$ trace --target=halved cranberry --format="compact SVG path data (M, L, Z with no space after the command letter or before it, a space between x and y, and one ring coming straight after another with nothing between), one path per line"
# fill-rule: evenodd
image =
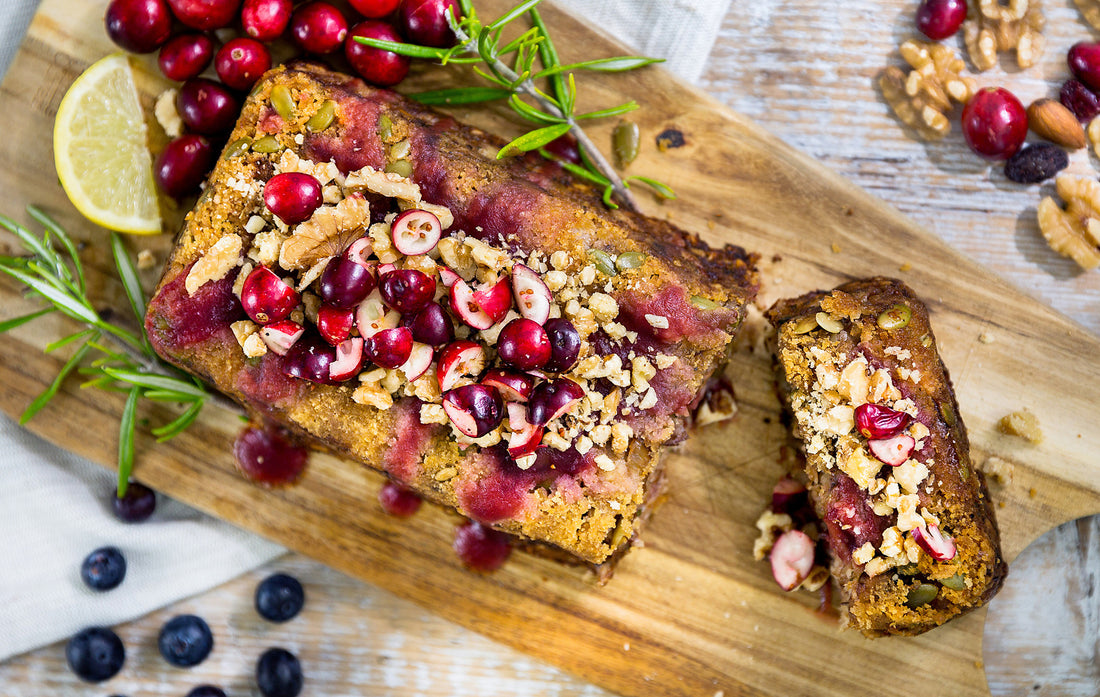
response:
M390 273L398 269L393 263L385 263L377 266L376 272L379 278L383 275Z
M198 76L211 62L214 52L214 41L204 33L185 33L172 38L162 47L158 56L158 64L164 76L169 79L182 82Z
M439 346L452 342L455 337L453 323L441 305L435 302L430 302L425 307L414 314L402 315L401 326L407 326L412 332L415 340L433 346Z
M1062 85L1059 96L1060 102L1075 114L1078 120L1083 123L1087 123L1100 114L1100 96L1091 90L1081 81L1074 79L1069 79Z
M529 422L539 425L544 425L566 413L584 397L584 390L575 382L566 378L560 378L539 383L533 390L529 402Z
M509 402L519 402L524 403L528 401L535 384L535 378L528 374L496 369L492 369L486 373L480 382L498 389L505 400Z
M473 521L467 521L456 527L453 547L457 555L464 565L471 570L486 573L499 569L507 559L512 549L511 538L507 534Z
M410 256L425 254L434 249L440 238L442 230L442 226L437 216L427 210L411 209L403 212L395 218L391 226L391 232L394 245L397 250L403 254Z
M926 529L916 528L911 531L915 542L920 546L937 561L947 561L952 559L956 556L957 550L954 540L950 537L943 535L937 525L929 524Z
M521 317L511 321L500 332L497 343L498 354L503 361L521 370L528 370L540 368L545 365L551 356L551 346L545 330L535 321Z
M400 327L386 329L382 329L366 339L365 350L369 359L378 366L389 369L398 368L408 360L411 354L413 343L412 333L406 328Z
M777 539L770 554L770 559L773 576L778 585L786 591L792 590L799 586L808 576L813 566L815 551L815 546L813 542L806 534L799 530L792 530L784 533Z
M177 109L182 120L189 130L206 135L218 135L232 130L240 110L240 105L237 99L227 87L218 82L204 78L196 77L183 82L177 97Z
M447 47L454 44L455 36L447 20L448 9L456 22L462 15L456 0L404 0L399 9L398 16L405 33L413 43L435 47Z
M452 389L463 378L470 378L479 374L484 369L486 361L485 349L481 345L471 341L461 340L450 344L443 349L439 356L437 367L437 377L441 390L445 392Z
M412 59L391 51L365 45L354 39L360 37L398 42L403 42L402 38L390 24L376 20L367 20L353 26L349 32L345 45L345 56L355 72L368 82L379 86L388 87L399 83L407 76Z
M289 350L301 337L304 333L304 327L290 320L284 320L273 322L260 328L260 337L270 350L279 355L286 355Z
M387 481L380 490L378 497L383 510L390 515L401 518L407 518L416 513L422 502L421 497L414 492L394 482Z
M329 365L329 375L331 380L335 382L347 381L359 373L363 365L364 349L364 340L358 336L346 340L337 345L335 360Z
M511 305L511 288L507 278L502 278L495 284L486 289L475 291L462 279L456 279L450 289L450 295L453 308L463 322L473 328L481 330L487 329L504 317Z
M210 30L225 27L232 23L237 14L240 4L240 0L167 0L174 14L181 22L189 27L200 30Z
M441 265L438 269L442 283L445 287L449 289L458 281L462 280L461 276L449 268Z
M324 302L340 309L347 309L355 307L375 289L376 285L373 268L354 261L345 254L331 260L320 277L317 288L318 294Z
M254 321L260 324L266 324L285 319L299 303L299 295L292 287L288 285L268 267L260 266L250 272L242 287L241 302L246 313Z
M868 446L872 454L881 461L892 466L898 466L906 462L915 446L914 438L906 434L900 434L886 439L872 439L868 441Z
M446 392L443 396L442 404L448 417L458 430L468 437L479 438L496 429L503 422L504 405L499 393L493 388L477 384L469 384Z
M355 324L355 308L342 309L329 305L322 305L319 309L316 323L318 331L327 342L335 346L348 339L352 328Z
M1067 63L1074 76L1091 89L1100 91L1100 42L1082 41L1072 45L1067 54Z
M973 152L991 160L1006 160L1019 150L1027 136L1028 122L1026 111L1018 98L1006 89L998 87L987 87L978 91L964 107L961 121L964 138Z
M431 302L435 295L436 285L435 279L416 269L398 269L380 276L378 286L384 301L391 307L403 313L414 313L423 309Z
M309 3L300 7L293 13L290 24L291 40L302 50L309 53L320 55L334 52L342 45L347 35L348 25L343 13L331 3L317 1Z
M916 12L916 23L918 30L933 41L938 41L948 38L956 33L967 16L967 5L966 0L923 0Z
M363 17L375 19L385 17L395 11L402 0L348 0L352 7Z
M808 493L806 486L797 480L789 477L784 477L778 481L773 488L772 497L772 510L777 513L786 513L805 505Z
M507 403L507 409L511 433L508 444L508 452L514 458L532 454L536 451L540 444L545 428L529 422L527 406L513 402Z
M551 292L538 273L521 263L515 263L512 269L512 281L513 291L517 306L521 315L540 324L544 324L549 316L552 299Z
M913 419L909 414L881 405L866 403L855 408L854 412L856 427L864 437L878 439L889 438L899 433L907 427Z
M245 0L240 13L242 26L248 36L258 41L267 42L273 41L282 35L289 23L292 11L292 0Z
M128 51L135 53L150 53L166 42L171 35L172 17L168 7L163 0L112 0L108 6L105 15L105 22L107 34L115 44Z
M570 370L576 363L580 352L581 342L578 332L572 322L564 318L556 318L546 321L543 327L548 337L551 349L551 355L549 361L543 366L546 371L561 373Z
M384 329L396 328L400 323L401 314L394 311L387 311L386 307L382 300L380 292L375 288L356 308L356 325L360 335L367 338Z
M431 346L418 342L414 342L408 358L399 368L408 382L413 382L428 372L431 366L434 356L434 352Z
M173 198L181 198L196 192L212 166L214 159L213 147L206 138L195 134L185 134L169 142L154 163L154 178L160 189Z
M272 62L269 50L257 40L245 37L239 37L229 41L218 50L215 59L215 69L220 79L231 88L243 91L250 89L271 66Z
M336 359L336 349L325 342L315 335L306 335L291 347L283 364L284 373L289 376L307 380L321 384L332 384L330 367Z
M322 187L316 178L308 174L299 172L286 172L274 175L265 185L262 197L268 209L288 225L300 223L310 218L314 211L323 203Z

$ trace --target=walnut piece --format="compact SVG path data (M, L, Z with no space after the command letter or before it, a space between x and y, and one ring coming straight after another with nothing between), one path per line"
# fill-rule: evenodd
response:
M297 225L292 235L283 241L279 254L279 265L288 270L307 270L323 259L338 254L356 239L364 234L370 224L369 204L362 195L352 194L334 206L322 206L315 211L310 219Z
M1064 210L1050 197L1043 198L1038 207L1038 221L1041 232L1051 248L1058 253L1072 259L1084 269L1093 269L1100 265L1100 182L1089 178L1062 175L1056 178L1056 189L1058 196L1067 203Z
M237 234L228 234L221 238L194 263L185 280L185 288L189 296L194 294L201 286L208 282L221 280L238 264L242 249L242 240Z
M1021 437L1034 444L1042 443L1043 437L1038 418L1030 411L1025 408L1009 414L999 420L997 427L1001 433Z
M976 3L971 2L968 17L963 27L964 39L971 61L980 73L996 65L998 52L1015 50L1017 63L1020 68L1028 68L1035 64L1044 52L1045 40L1041 33L1045 23L1039 0L980 0Z
M1100 0L1075 0L1075 3L1082 16L1093 28L1100 29Z
M951 110L953 101L964 105L976 91L976 84L972 78L960 76L965 64L950 47L942 44L907 40L899 48L900 53L912 69L907 73L895 66L889 66L880 77L879 85L885 99L900 120L915 130L925 140L940 139L950 131L950 123L945 114Z

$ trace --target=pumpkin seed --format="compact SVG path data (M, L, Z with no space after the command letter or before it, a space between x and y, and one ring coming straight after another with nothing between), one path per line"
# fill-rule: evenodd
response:
M392 136L392 122L388 115L384 114L378 118L378 134L383 141L388 141Z
M702 296L693 295L690 300L691 304L697 308L703 310L711 310L718 309L720 305Z
M643 265L646 259L646 254L639 252L626 252L618 256L615 263L619 271L625 271L637 268Z
M618 167L622 168L627 166L635 160L639 151L640 133L638 125L631 121L622 121L614 128L612 141L613 151Z
M325 130L333 121L335 117L335 109L336 103L332 100L325 100L314 115L310 117L306 124L308 129L312 132L319 132Z
M798 335L806 334L819 327L816 316L807 316L800 319L792 325L790 330L793 334Z
M898 566L896 570L899 575L906 576L910 576L916 574L919 570L918 564L907 564L899 567Z
M923 347L927 348L931 348L933 344L933 339L931 334L926 334L921 337L920 342Z
M389 157L394 160L407 159L411 152L411 146L410 142L407 138L393 144L389 149Z
M939 591L939 587L933 584L923 583L913 588L909 593L907 599L906 604L909 608L914 609L925 605L933 601L938 595Z
M617 275L617 271L615 265L615 258L606 252L600 250L594 249L588 251L588 256L597 269L606 275L611 276Z
M939 410L945 422L950 426L955 426L957 422L957 417L953 408L950 404L944 403L939 404Z
M952 590L961 591L966 590L966 583L965 576L957 572L955 575L939 580L943 586Z
M267 135L253 143L251 147L252 151L260 153L271 153L278 152L284 149L283 146L274 135Z
M248 136L237 139L228 145L223 156L224 159L230 159L238 157L247 152L252 142Z
M839 333L843 328L843 324L838 320L827 313L822 311L817 313L815 319L817 324L823 329L833 334Z
M904 328L909 324L912 314L910 308L903 304L896 304L886 310L878 316L877 321L878 326L884 330L891 331Z
M389 173L393 173L405 178L409 178L412 176L413 170L411 162L406 159L401 159L387 164L383 171Z
M273 107L278 114L285 120L291 120L295 114L295 103L289 89L284 85L278 85L273 87L270 93L270 99Z

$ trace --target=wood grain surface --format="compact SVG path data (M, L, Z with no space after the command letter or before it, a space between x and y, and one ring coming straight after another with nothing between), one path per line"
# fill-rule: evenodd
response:
M626 695L867 694L863 676L904 670L912 690L933 694L988 694L980 662L983 611L916 639L869 641L838 630L813 612L813 597L778 593L765 566L751 562L753 523L777 474L786 437L779 423L768 358L749 330L730 368L743 411L733 423L706 429L671 458L672 494L646 536L646 546L629 555L608 587L596 589L583 573L518 554L501 573L484 578L463 572L448 549L453 517L431 509L404 523L384 517L373 502L380 479L350 464L318 456L300 487L267 493L239 480L226 450L235 426L226 413L210 410L195 428L165 448L140 438L137 478L211 512L265 534L468 627ZM655 70L625 78L593 79L586 89L593 108L627 95L644 103L638 118L645 142L671 124L687 133L688 146L661 155L648 147L630 173L658 175L680 192L680 201L645 206L714 242L735 241L763 253L764 301L858 276L896 271L929 301L944 360L951 369L979 462L994 453L1015 471L1010 483L995 494L1008 557L1053 525L1100 510L1100 482L1091 415L1100 387L1096 338L1000 280L834 173L718 103ZM763 2L733 6L703 83L713 94L744 109L781 135L786 122L808 150L835 167L871 172L884 187L943 234L958 216L974 215L972 249L951 239L971 257L1000 239L999 256L1008 266L1058 268L1058 258L1013 258L1043 252L1014 227L1006 239L1000 195L1018 202L1025 193L983 173L959 142L926 147L911 142L878 102L870 82L904 30L908 3L850 3L842 8ZM0 185L6 190L2 213L18 216L24 202L41 203L90 241L85 254L95 273L95 290L108 306L119 299L100 232L82 223L53 182L48 141L53 112L68 83L87 63L110 50L98 27L104 3L46 0L0 94L10 136L0 143ZM121 403L68 386L60 403L33 423L35 431L101 463L113 462L115 421ZM64 327L45 322L0 341L0 405L17 413L60 365L38 351ZM1006 412L1026 405L1040 415L1047 438L1039 447L998 435L992 425ZM548 11L566 60L612 50L569 19ZM517 128L496 111L467 115L502 134ZM26 309L16 287L4 284L3 318ZM849 159L840 145L850 139L878 151L873 159ZM136 63L148 102L159 86L146 59ZM1060 289L1077 283L1087 298L1095 276L1062 274ZM941 207L951 182L976 192ZM437 84L439 72L423 69L411 86ZM138 639L160 623L149 618L131 628ZM138 240L163 255L168 241ZM898 17L890 38L882 29L884 16ZM248 676L236 659L224 674ZM1067 302L1073 292L1043 298L1055 304ZM247 603L248 587L236 589L236 603ZM341 661L358 655L341 643ZM345 681L328 692L353 691ZM938 169L938 179L913 175ZM424 694L450 694L427 686Z

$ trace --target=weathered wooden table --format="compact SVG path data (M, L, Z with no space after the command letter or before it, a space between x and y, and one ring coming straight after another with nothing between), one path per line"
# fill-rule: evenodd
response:
M1033 220L1037 203L1053 186L1018 186L968 152L956 127L945 140L930 145L914 139L889 113L874 86L874 77L888 61L897 62L896 45L911 33L913 0L855 0L843 4L763 0L732 4L700 84L707 92L888 202L977 261L1100 334L1100 273L1080 273L1072 263L1048 250ZM280 644L298 652L307 668L308 695L596 695L608 693L492 641L491 626L480 636L436 617L410 603L294 554L226 585L143 618L119 630L138 668L110 684L112 691L131 695L182 694L201 681L222 685L230 695L255 694L251 676L254 658L266 647ZM1045 626L1040 650L1012 640L1027 619L1020 607L1039 604L1032 617L1058 617L1063 629L1095 632L1097 598L1087 599L1088 579L1097 580L1096 558L1100 526L1097 521L1063 529L1048 553L1020 557L1002 601L995 602L987 620L998 627L998 641L986 641L986 662L993 694L1081 695L1097 693L1096 654L1086 647L1058 663L1029 663L1002 670L1017 654L1047 656L1060 639ZM1064 50L1092 34L1068 2L1047 8L1047 51L1040 65L1021 73L1008 55L1001 58L1004 65L978 77L980 85L1006 84L1026 103L1041 96L1054 96L1065 75ZM65 667L62 645L53 645L0 665L0 680L11 697L104 692L79 683ZM210 660L186 673L168 667L156 655L155 636L164 620L174 614L193 611L207 618L220 640ZM264 624L251 609L252 592L259 579L276 570L291 572L305 583L309 600L302 616L285 625ZM1094 176L1095 156L1084 150L1071 155L1071 171ZM1032 665L1046 670L1042 680L1033 680ZM1059 612L1042 612L1044 601Z

